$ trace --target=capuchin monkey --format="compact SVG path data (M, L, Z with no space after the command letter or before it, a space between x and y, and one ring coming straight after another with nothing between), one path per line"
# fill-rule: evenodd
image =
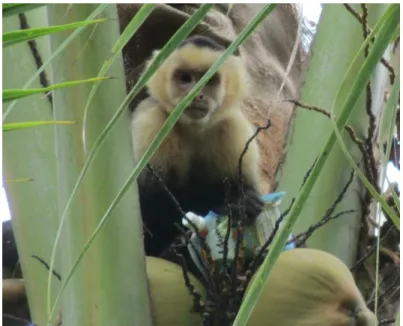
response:
M234 219L243 217L239 207L240 194L239 189L240 181L238 169L239 160L247 142L255 132L253 127L241 110L241 102L248 94L247 71L241 59L232 55L208 82L185 110L172 130L150 160L150 164L179 203L184 212L190 211L203 216L211 210L219 214L226 214L228 204L231 208ZM139 161L162 126L173 110L221 55L225 49L210 39L202 36L194 36L185 40L167 59L150 79L147 85L149 97L138 104L132 115L132 136L135 162ZM139 176L138 181L141 211L146 230L145 235L145 248L147 256L159 256L180 233L174 223L181 223L182 216L169 195L149 169L145 168ZM253 139L242 161L242 171L244 202L246 222L252 221L263 209L259 191L259 151L257 143ZM152 58L157 55L159 51L154 51ZM145 66L149 66L151 59Z

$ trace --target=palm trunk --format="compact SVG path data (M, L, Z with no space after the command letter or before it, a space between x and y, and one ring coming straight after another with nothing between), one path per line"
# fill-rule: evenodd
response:
M70 284L66 289L63 306L63 325L130 325L135 321L135 325L151 325L147 282L145 270L145 260L142 237L142 226L137 193L137 187L134 182L109 217L108 223L99 233L74 273ZM87 101L92 85L86 85L54 92L54 119L72 120L78 123L71 128L55 128L59 201L59 215L63 212L88 154L95 141L125 97L125 78L122 59L119 57L108 72L114 79L101 84L88 109L87 120L83 119ZM110 133L86 175L67 213L58 253L61 257L63 274L67 275L114 198L134 168L128 119L123 115L116 126ZM84 79L88 76L96 76L102 65L110 56L110 50L119 36L118 19L115 5L109 5L102 15L109 21L88 29L71 43L68 47L53 63L53 83L68 80ZM68 5L57 4L48 6L48 15L50 25L83 20L98 6L80 4ZM68 33L60 33L50 36L51 49L55 49L67 38Z
M342 4L326 4L323 9L312 49L312 55L308 70L306 74L300 102L329 111L340 85L349 66L364 40L361 24L350 14ZM321 113L306 110L297 106L293 129L288 144L286 161L280 175L279 189L286 189L288 195L281 205L283 209L289 206L291 198L297 195L304 176L316 158L332 130L331 121ZM344 215L318 230L307 242L310 247L319 248L334 254L350 266L355 262L362 214L362 203L365 193L365 188L360 181L356 178L343 196L342 202L338 205L335 213L347 210L354 210L356 212ZM352 169L339 146L336 144L322 172L321 178L316 182L306 205L303 209L293 231L297 233L304 231L323 217L327 209L331 207L349 178ZM349 123L354 129L357 136L364 140L367 134L368 126L368 117L366 111L366 96L365 91L360 97L354 114L350 118ZM380 114L380 107L379 96L385 91L387 72L383 65L377 71L373 78L373 87L376 91L373 95L373 111L378 125ZM388 5L367 5L369 10L369 22L372 27L386 9ZM344 139L350 151L359 163L361 154L357 146L344 131ZM352 5L356 10L360 10L360 5Z

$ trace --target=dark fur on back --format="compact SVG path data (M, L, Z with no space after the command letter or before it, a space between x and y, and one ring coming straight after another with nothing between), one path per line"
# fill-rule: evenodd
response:
M152 185L148 184L139 183L139 194L142 211L142 215L147 217L146 226L148 231L152 233L145 231L145 250L148 256L160 256L163 251L172 243L176 236L180 236L180 232L174 223L181 225L182 217L181 213L169 195L158 180L150 174L148 178ZM205 176L211 173L208 164L203 164L203 162L194 162L188 177L188 182L183 186L179 186L175 180L174 174L170 174L170 178L163 182L180 204L182 210L186 213L190 211L196 214L203 216L207 215L210 210L219 213L225 214L224 207L227 190L229 198L236 196L239 184L234 180L228 180L228 183L217 181L213 184ZM252 187L246 181L244 184L244 192L248 192Z

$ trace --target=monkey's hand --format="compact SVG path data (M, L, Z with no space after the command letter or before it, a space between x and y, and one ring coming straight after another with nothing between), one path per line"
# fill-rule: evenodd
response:
M244 196L240 198L233 199L233 200L214 210L220 215L228 215L228 209L230 209L233 219L237 220L242 219L248 225L254 222L255 218L261 213L264 207L264 204L258 192L252 188L246 188L244 191Z
M252 223L257 216L263 211L264 205L263 201L262 201L259 193L255 190L251 188L247 189L245 189L244 194L244 199L243 201L241 197L241 208L242 210L242 205L244 202L244 209L246 217L246 221L248 224ZM243 211L241 210L240 214L243 215Z

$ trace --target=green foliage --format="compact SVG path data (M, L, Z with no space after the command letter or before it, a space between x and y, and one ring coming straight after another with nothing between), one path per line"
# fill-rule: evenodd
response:
M372 73L392 39L397 25L399 21L399 5L391 5L362 45L349 69L343 82L333 102L332 111L335 105L341 105L341 111L338 118L332 117L332 121L334 126L334 130L329 137L314 166L285 220L284 225L275 237L270 251L251 285L250 291L247 294L233 325L236 326L245 325L263 290L263 285L267 279L279 255L287 242L289 235L314 185L317 180L324 165L338 138L341 141L340 132L346 124L351 114L354 110L356 102L368 83ZM368 56L365 60L363 65L357 64L361 54L374 35L376 35L375 41ZM351 84L344 82L355 75L354 83ZM339 95L345 93L348 88L348 93L347 97L340 98Z
M112 48L112 54L110 58L104 63L99 72L98 77L104 76L118 56L120 56L123 48L130 40L147 18L152 12L155 8L156 4L144 4L130 22L120 36ZM95 83L88 97L87 103L84 110L83 125L83 134L85 134L85 128L87 121L88 109L90 105L92 99L98 89L99 83Z
M35 72L24 85L21 89L25 89L30 86L33 82L37 80L40 75L45 69L45 68L49 67L52 61L77 37L89 26L88 24L83 26L76 28L64 41L56 50L52 52L48 58L47 57L42 66L38 69ZM103 12L107 8L108 4L101 4L97 6L97 7L84 21L91 21ZM4 122L14 107L18 101L13 101L7 108L3 113L2 117Z
M386 106L384 110L384 114L380 128L380 144L387 144L386 151L381 151L382 164L384 168L384 174L390 186L390 182L386 176L386 169L388 162L390 156L394 133L395 128L394 127L396 119L398 109L398 105L400 89L400 73L397 73L396 80L392 87ZM400 200L396 193L394 187L391 188L393 198L397 209L400 215ZM395 216L391 218L397 218ZM398 215L398 217L400 222L400 218ZM395 222L394 220L395 225L397 226Z
M21 4L13 3L11 4L3 4L2 7L2 15L3 19L6 17L26 12L46 5L45 3L41 4Z
M20 179L9 179L2 181L5 183L23 182L28 182L34 180L30 178L22 178Z
M12 100L16 100L28 96L32 96L30 95L45 93L58 89L75 86L80 84L85 83L100 81L110 79L110 77L99 77L95 78L92 78L84 80L73 81L56 84L46 87L35 89L7 89L3 90L3 102L7 102Z
M75 122L69 121L30 121L30 122L10 123L3 124L2 129L4 131L10 131L28 128L41 126L46 125L67 124L72 124Z
M149 79L172 52L194 29L202 20L214 5L203 4L183 25L164 46L104 126L97 126L99 133L88 136L87 127L93 126L94 122L89 118L90 106L95 101L102 99L98 91L101 81L112 79L105 75L120 56L123 48L155 8L156 4L144 4L120 36L113 44L110 55L104 62L98 73L98 77L55 84L45 88L26 89L39 75L84 29L90 25L106 21L106 19L93 19L112 5L101 4L83 21L63 25L3 33L3 48L12 45L39 37L72 29L76 29L59 46L21 89L3 89L3 102L13 101L3 115L3 122L17 102L24 97L87 83L95 83L81 104L85 103L82 128L85 155L78 171L74 170L64 161L66 171L70 168L71 184L66 175L62 177L70 190L60 207L61 216L51 256L50 268L54 270L58 243L61 237L64 223L74 209L73 202L85 177L94 179L101 174L92 170L88 173L97 155L102 154L102 147L108 138L132 99L141 91ZM371 185L354 161L345 144L340 133L357 106L355 105L390 41L400 35L396 29L399 22L399 6L391 5L362 45L347 73L334 100L331 108L333 129L311 172L286 219L285 224L275 238L269 253L257 274L234 322L235 326L246 325L249 317L261 294L263 286L287 240L332 150L338 141L348 160L371 193L380 203L400 230L400 220ZM90 229L90 238L84 240L84 245L71 243L69 250L74 250L79 247L81 251L77 256L69 257L69 271L63 280L55 301L51 304L51 273L49 273L47 288L49 320L55 315L62 295L84 257L98 236L103 237L100 233L126 193L174 126L187 106L223 63L250 35L267 15L275 8L276 4L267 4L239 35L222 56L208 71L185 98L181 101L168 118L137 165L125 180L123 186L114 184L112 200L96 223L94 230ZM388 125L382 125L382 139L388 139L388 154L390 151L391 125L396 115L396 105L401 84L395 82L386 109L393 112L388 118ZM10 123L3 124L3 131L9 131L54 124L74 124L73 121L56 120L54 121L37 121ZM3 17L30 10L44 5L14 4L4 4L3 9ZM361 63L363 50L374 35L376 39L363 65ZM67 98L59 108L64 115L68 115L69 100ZM93 191L94 198L88 199L96 202L102 195ZM88 155L85 148L88 138L92 141ZM340 107L340 113L336 119L333 110ZM81 158L81 149L71 154ZM70 227L67 232L73 240L72 231L76 229ZM63 150L59 139L58 147L59 153ZM94 216L99 210L94 210ZM229 10L233 7L230 3ZM31 179L20 179L26 181Z
M34 28L26 29L3 33L3 47L11 46L18 43L27 41L35 39L39 37L71 29L75 29L79 27L100 23L101 23L107 20L103 19L97 19L99 20L77 22L75 23L61 25L48 27L44 28Z
M167 120L132 173L101 220L93 234L85 245L83 251L80 255L63 283L62 288L56 300L54 307L59 299L61 294L85 253L89 248L91 244L106 222L109 216L127 189L134 181L145 166L152 155L172 128L174 124L179 118L184 109L197 93L218 69L227 57L233 53L236 49L252 32L259 24L275 7L275 5L267 5L248 25L240 34L236 40L232 43L220 59L215 63L194 88L178 105ZM212 5L202 5L196 13L190 17L188 21L178 30L159 53L130 92L127 99L130 99L136 95L155 71L184 38L188 35L209 10ZM122 113L129 101L125 100L103 131L100 136L95 142L94 146L90 152L66 206L65 212L62 216L62 221L85 173L94 157L99 147L116 120Z
M332 121L334 132L331 136L336 136L342 149L351 165L354 169L361 180L370 192L373 197L379 202L384 210L391 218L399 230L400 228L400 221L396 214L393 210L371 184L358 166L349 152L345 143L340 133L353 109L357 99L365 88L376 66L387 48L391 42L400 18L399 11L399 5L394 4L389 7L387 11L379 21L372 32L361 47L361 51L357 55L350 67L348 74L342 84L331 109ZM362 66L359 64L360 56L366 44L369 42L376 32L376 37L368 56ZM334 110L336 106L341 104L339 103L343 103L339 119L336 121ZM347 99L340 98L343 89L350 89ZM355 81L352 85L346 81L356 75ZM360 68L358 75L356 71Z
M185 23L172 37L167 43L154 61L139 79L128 95L95 141L93 146L88 155L83 167L73 188L62 215L58 232L56 236L55 243L57 243L60 237L63 224L73 200L77 193L79 187L83 180L86 173L93 162L102 145L105 141L107 136L124 112L133 97L135 97L145 85L147 81L169 55L179 44L196 27L209 11L212 5L206 4L200 7L197 12L188 19ZM93 242L107 221L107 219L123 195L135 179L131 175L117 195L85 245L83 250L73 265L71 270L66 277L63 283L52 310L52 315L55 310L56 305L60 299L62 294L78 265ZM52 266L57 253L53 250L50 266ZM49 275L49 285L51 281L51 276ZM48 294L50 291L50 287L48 284ZM138 172L138 168L134 171Z
M11 215L14 234L23 273L32 321L36 324L42 326L46 325L45 309L46 299L45 293L47 270L31 257L33 252L44 259L49 256L54 234L58 223L57 216L57 182L56 175L54 130L57 125L49 125L32 128L25 128L10 132L3 132L3 163L2 168L3 178L7 180L33 180L29 182L5 182L4 184ZM28 44L24 43L19 43L3 49L3 89L22 89L27 80L36 72L38 68ZM9 102L3 102L3 115L13 103L15 108L3 123L3 126L10 123L19 123L66 120L73 121L69 119L54 119L52 115L52 107L48 97L41 93L22 98ZM43 6L25 13L26 19L31 27L41 27L47 20L47 6ZM3 32L17 30L20 26L20 16L12 15L3 19ZM48 35L36 40L36 48L44 62L49 56ZM36 77L32 83L31 88L41 88L40 78ZM71 130L74 124L60 125L62 129ZM60 259L55 263L55 270L60 270ZM54 296L59 288L55 287Z
M47 284L47 302L48 322L52 323L59 310L63 310L63 323L71 325L105 325L118 324L151 325L151 316L145 269L144 252L142 242L142 226L137 197L137 187L132 183L125 195L111 214L111 218L88 251L83 249L85 244L133 167L130 136L126 116L121 116L98 151L98 156L86 175L81 188L65 215L65 220L61 220L72 191L88 155L86 148L91 149L104 128L109 122L126 95L125 75L122 56L117 55L108 73L116 78L100 83L99 88L92 100L84 136L82 132L83 114L92 86L83 84L74 89L64 88L53 93L54 116L56 120L73 120L79 122L71 129L55 127L58 186L58 227L52 235L51 263L56 252L54 262L60 259L62 263L61 269L62 281L56 283L52 275ZM52 61L51 77L54 82L83 79L98 74L104 63L111 58L111 51L120 35L116 4L108 4L101 17L107 17L108 21L86 31L69 44L60 55ZM48 19L50 24L56 24L61 21L73 22L83 20L99 5L85 4L66 5L53 4L48 6ZM58 49L70 32L51 34L50 41L51 50ZM84 253L88 254L69 281L67 277L77 258ZM53 289L68 283L67 287L53 295ZM118 235L122 239L131 238L135 241L111 241ZM103 287L96 287L92 280L103 281ZM55 234L60 236L55 242Z

